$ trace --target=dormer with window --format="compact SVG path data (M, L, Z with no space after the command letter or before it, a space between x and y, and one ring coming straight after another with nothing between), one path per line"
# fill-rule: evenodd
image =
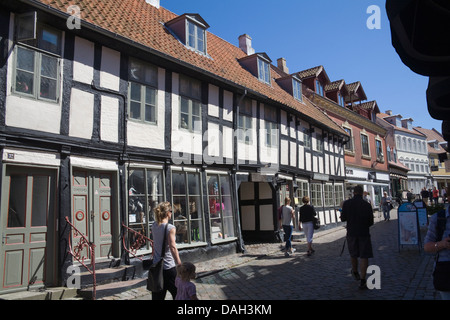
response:
M401 126L406 129L411 130L413 129L412 125L413 119L411 118L407 118L409 119L402 119L401 122L402 125Z
M184 14L167 22L165 25L180 42L190 49L202 54L207 54L207 33L206 31L209 27L205 20L198 14Z
M343 107L345 107L345 98L349 95L348 90L344 80L337 80L339 81L334 81L326 85L324 89L325 89L325 93L326 97Z
M313 68L312 68L298 72L297 75L302 81L303 84L308 88L313 91L317 94L325 97L325 86L330 83L328 76L325 71L323 66L318 66Z
M256 53L249 56L240 59L239 62L250 72L262 82L271 85L271 65L272 61L266 53Z
M302 82L300 78L295 74L291 74L293 75L284 76L286 77L276 79L276 81L284 90L290 94L297 100L301 102L302 100Z
M358 81L353 83L347 84L348 93L350 93L345 98L345 102L349 109L353 110L353 106L357 103L356 102L362 103L360 102L367 100L367 97L360 82Z

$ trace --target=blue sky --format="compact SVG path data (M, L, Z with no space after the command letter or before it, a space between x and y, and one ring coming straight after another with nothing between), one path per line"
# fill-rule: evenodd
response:
M199 13L210 26L209 31L238 47L238 36L245 33L251 35L253 48L258 52L266 52L275 65L278 58L283 57L287 60L287 65L291 73L317 66L323 65L331 81L343 79L348 83L357 81L361 82L369 101L376 100L381 112L388 110L414 120L413 125L429 129L434 128L441 132L442 121L431 118L428 112L426 100L426 91L428 84L428 78L414 73L402 63L391 43L391 34L384 1L378 0L282 0L276 1L258 0L161 0L161 6L179 15L186 13ZM368 29L366 22L373 15L367 12L367 8L372 5L377 5L381 10L380 29Z

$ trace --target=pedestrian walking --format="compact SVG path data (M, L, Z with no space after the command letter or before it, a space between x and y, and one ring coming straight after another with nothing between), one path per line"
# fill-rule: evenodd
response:
M195 279L196 275L196 269L195 265L190 262L184 262L176 267L177 271L177 276L175 282L177 289L177 294L175 300L198 300L196 289L196 285L189 280Z
M341 220L348 223L346 224L347 234L346 238L352 266L351 273L355 280L360 280L359 289L367 289L366 280L366 276L368 265L368 259L373 257L372 245L370 235L369 229L374 223L373 211L371 205L363 199L363 187L359 185L354 188L354 197L351 199L344 202L341 216Z
M450 207L447 207L447 209L440 212L436 213L431 216L427 233L424 243L424 251L430 253L436 254L436 259L433 275L433 282L436 290L440 292L442 300L450 300L450 211ZM450 193L450 189L449 187L447 187L446 193L449 198Z
M429 205L428 204L429 194L428 190L424 187L421 192L422 201L425 203L425 206Z
M299 226L301 221L303 230L305 234L307 242L307 256L312 256L310 255L316 251L312 248L312 244L314 232L314 224L313 222L314 218L317 214L313 206L309 204L310 198L306 196L302 198L303 205L300 209Z
M176 227L168 222L172 216L172 205L168 202L162 202L154 210L156 220L152 226L153 246L154 252L153 261L154 263L158 262L161 258L163 250L165 250L163 271L164 287L162 291L158 292L152 292L152 300L164 300L167 292L169 290L174 300L177 294L177 289L175 285L175 281L177 273L175 266L181 264L181 262L175 241ZM164 237L167 239L165 247L162 249Z
M284 231L284 240L286 241L285 254L287 257L295 251L292 247L292 243L291 241L294 225L295 215L295 211L290 205L291 201L289 197L285 197L285 205L282 207L281 212L280 226Z
M385 190L381 199L380 204L380 206L382 209L385 222L390 220L391 200L392 202L391 196L390 198Z
M432 195L433 197L434 204L436 205L438 204L439 194L439 190L435 187L433 187Z

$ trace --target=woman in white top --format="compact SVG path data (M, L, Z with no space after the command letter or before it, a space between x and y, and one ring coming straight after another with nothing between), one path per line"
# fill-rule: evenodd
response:
M175 266L181 264L181 262L177 248L175 238L176 230L175 226L168 223L172 216L172 205L168 202L162 202L154 210L156 220L152 226L153 244L153 248L154 252L152 261L157 262L161 259L164 236L166 236L166 241L163 271L164 283L164 289L160 292L152 292L152 300L164 300L166 295L167 289L171 294L174 300L177 293L177 289L175 285L175 281L177 273ZM164 232L166 229L167 224L167 230L165 235Z

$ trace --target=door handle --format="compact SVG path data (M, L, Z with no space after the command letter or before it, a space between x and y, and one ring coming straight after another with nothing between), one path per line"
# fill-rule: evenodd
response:
M8 239L10 237L8 236L2 235L2 244L5 244L5 239Z
M92 209L91 214L91 219L94 219L95 215L95 213Z

